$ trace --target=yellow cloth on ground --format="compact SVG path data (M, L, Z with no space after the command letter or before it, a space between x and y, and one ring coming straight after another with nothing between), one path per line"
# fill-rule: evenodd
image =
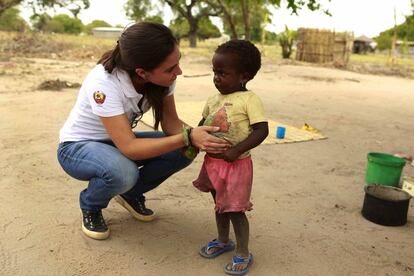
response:
M403 190L407 192L412 196L414 197L414 177L407 176L403 176L402 187Z
M320 133L315 133L308 131L276 121L268 120L269 126L269 135L262 144L278 144L300 142L325 139L328 138ZM202 113L205 102L176 102L177 112L181 120L191 126L197 126L199 122L202 118ZM147 125L152 127L154 125L153 120L152 112L151 110L143 115L142 121ZM286 133L284 139L276 139L276 130L277 126L281 126L286 127Z

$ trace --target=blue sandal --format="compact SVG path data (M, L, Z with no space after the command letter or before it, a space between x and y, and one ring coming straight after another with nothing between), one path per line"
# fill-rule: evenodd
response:
M239 256L233 256L232 263L229 263L224 266L224 272L228 274L235 275L244 275L249 272L249 267L253 262L253 255L249 253L249 257L244 258ZM235 267L239 265L244 265L242 264L246 264L246 267L242 270L235 270Z
M233 241L229 240L229 242L227 243L223 243L219 241L215 239L211 241L205 246L200 249L199 253L202 257L209 258L209 259L214 258L226 252L231 251L235 249L235 245ZM219 248L215 251L213 253L209 253L209 251L214 248L215 249Z

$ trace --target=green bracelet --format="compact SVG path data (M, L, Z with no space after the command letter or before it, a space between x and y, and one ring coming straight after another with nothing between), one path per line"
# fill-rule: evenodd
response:
M183 127L183 131L182 132L184 144L186 146L190 146L191 144L189 132L187 127Z
M191 133L193 129L194 128L189 127L187 131L188 133L188 138L190 147L191 146L193 146L191 135Z
M198 149L192 146L188 146L183 149L183 153L186 158L191 159L195 159L199 151Z

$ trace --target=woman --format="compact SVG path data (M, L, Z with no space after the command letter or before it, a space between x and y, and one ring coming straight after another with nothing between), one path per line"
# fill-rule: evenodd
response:
M102 56L83 82L75 105L60 132L60 143L58 149L58 159L63 169L71 176L77 179L89 181L88 187L80 193L80 206L82 213L82 231L89 237L96 239L106 239L109 235L109 230L102 215L102 211L113 197L138 220L149 221L154 219L154 212L145 206L145 198L143 194L155 188L170 176L190 164L191 160L183 156L181 148L191 145L210 153L223 153L229 146L228 142L208 134L219 130L214 127L183 128L183 122L178 118L175 106L174 95L175 80L182 72L179 65L180 54L177 42L169 29L161 24L142 22L131 26L123 32L115 48ZM160 123L164 132L132 132L141 117L152 106L156 130Z

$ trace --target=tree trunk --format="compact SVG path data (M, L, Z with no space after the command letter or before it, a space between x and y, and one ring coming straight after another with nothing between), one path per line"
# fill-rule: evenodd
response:
M186 19L189 25L189 31L188 35L189 39L189 46L192 48L196 48L197 40L198 23L198 19L193 16L192 12L192 8L197 2L196 0L192 0L187 6L187 2L185 0L182 4L185 6L180 6L180 3L177 1L168 0L164 0L171 8L171 9L176 11L182 16Z
M190 48L196 48L197 46L197 37L198 25L197 20L194 19L194 18L190 18L188 19L189 27L189 31L188 35L189 39L189 44Z
M265 56L265 46L266 34L265 27L266 23L268 20L268 14L266 13L261 24L261 52L262 56Z
M396 14L396 9L394 6L394 24L393 33L391 49L391 65L393 66L395 64L396 60L396 45L397 31Z
M251 27L250 20L248 0L242 0L241 3L243 18L245 29L245 40L251 40Z
M238 39L238 35L236 29L234 19L233 17L230 17L230 20L228 22L230 28L231 34L231 39Z
M224 3L220 0L217 1L224 15L224 17L228 24L230 29L231 35L231 39L237 39L238 37L237 31L236 30L234 17L231 15Z
M192 48L196 48L197 46L197 34L193 32L190 31L188 35L189 39L189 47Z

